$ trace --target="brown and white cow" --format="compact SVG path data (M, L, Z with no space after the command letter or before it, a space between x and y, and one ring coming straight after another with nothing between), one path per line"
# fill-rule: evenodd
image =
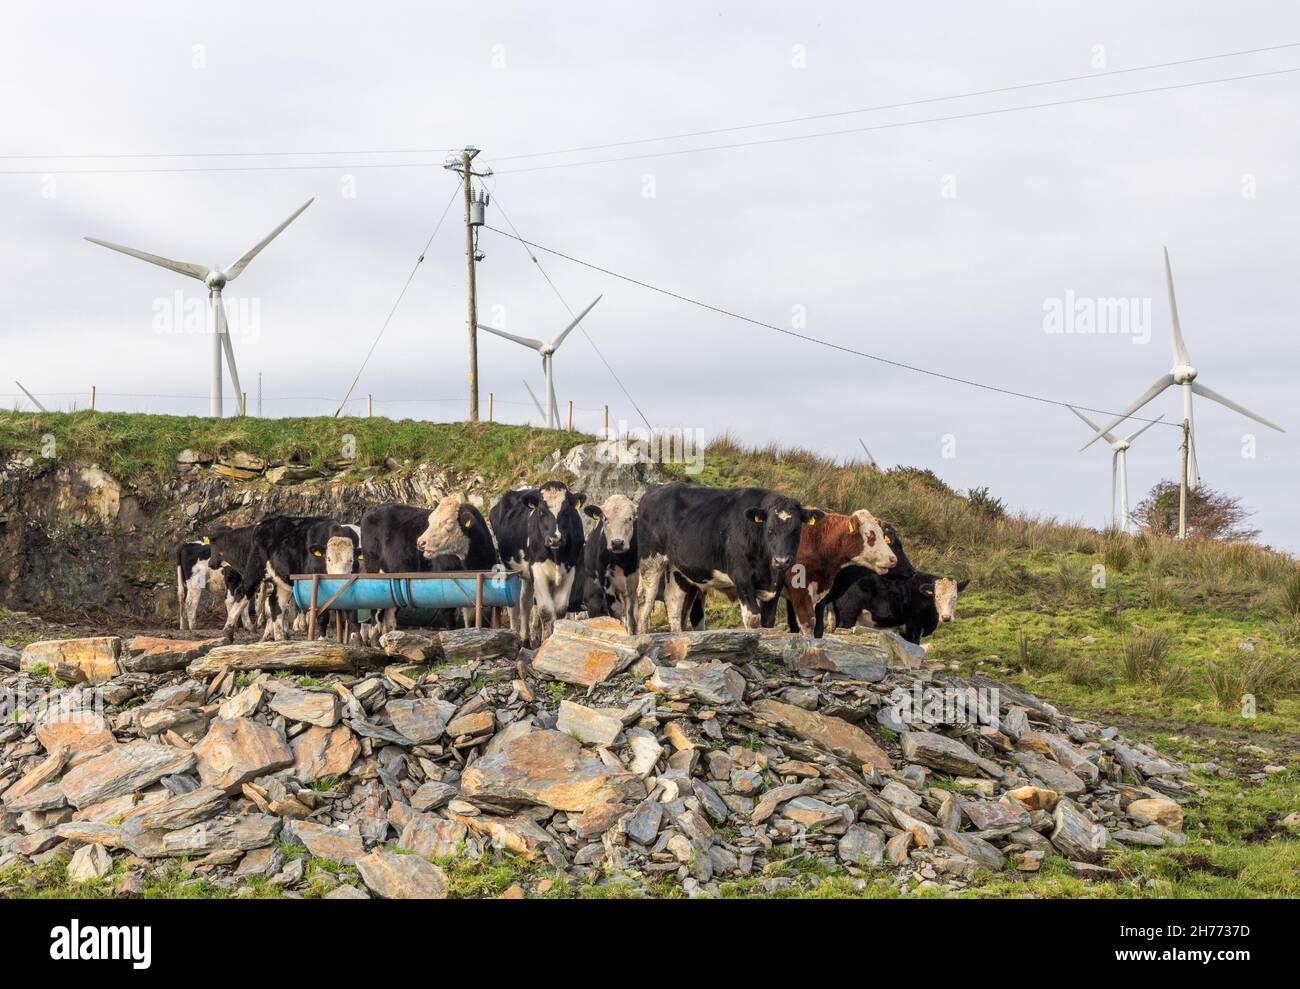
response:
M848 515L828 512L823 519L803 528L795 564L785 575L784 593L793 607L800 631L804 634L814 634L816 604L828 594L840 569L849 566L863 567L874 573L883 573L897 564L897 558L887 542L878 520L868 510L860 509Z

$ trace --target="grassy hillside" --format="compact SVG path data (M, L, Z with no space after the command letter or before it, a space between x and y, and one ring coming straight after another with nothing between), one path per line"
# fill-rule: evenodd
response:
M1215 763L1232 773L1197 772L1204 796L1188 809L1189 844L1181 849L1124 852L1116 862L1127 878L1113 883L1084 883L1053 864L1029 879L1013 873L987 878L971 895L1300 895L1300 830L1283 820L1300 809L1300 569L1290 556L1247 545L1126 536L1003 512L994 497L965 498L928 471L835 465L802 450L748 449L724 439L708 446L701 483L774 486L812 505L838 510L866 507L896 525L916 566L972 579L954 624L940 628L930 641L931 655L967 675L981 673L1022 685L1074 714L1094 716L1196 764ZM178 449L248 450L270 459L321 461L336 454L344 432L356 436L359 466L428 459L479 471L491 481L531 474L542 455L590 437L508 426L394 422L380 419L214 420L84 413L40 415L0 413L0 453L38 449L42 434L54 434L61 458L93 460L123 475L168 472ZM821 892L862 895L823 876ZM714 609L714 621L737 623L733 606Z

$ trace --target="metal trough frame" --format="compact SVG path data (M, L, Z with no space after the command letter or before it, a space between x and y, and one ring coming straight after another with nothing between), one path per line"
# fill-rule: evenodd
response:
M308 640L314 640L316 624L319 614L328 611L335 600L360 578L375 578L407 581L408 591L412 580L445 579L449 578L460 579L474 578L475 583L475 628L482 628L483 610L483 585L485 580L500 576L499 571L472 571L396 573L312 574L294 574L289 578L294 581L310 581L311 586L307 633ZM318 603L321 579L336 580L346 578L345 583L323 603ZM335 634L342 642L342 614L335 612Z

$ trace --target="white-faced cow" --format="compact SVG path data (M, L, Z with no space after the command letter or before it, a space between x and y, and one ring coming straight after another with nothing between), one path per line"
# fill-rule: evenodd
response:
M745 627L772 626L786 572L795 562L802 532L809 522L819 521L825 514L819 509L804 509L797 501L771 490L759 488L722 489L674 483L650 489L642 498L638 510L638 543L639 575L637 629L647 630L654 602L662 589L671 631L680 632L686 615L706 590L715 589L738 599Z
M859 567L878 575L894 567L898 561L875 517L868 510L862 509L849 515L828 512L821 520L811 521L803 530L794 567L786 574L784 591L801 633L814 634L816 605L829 593L839 572L846 567Z
M508 492L492 507L489 517L496 536L502 564L521 578L520 604L511 610L511 626L521 637L536 645L549 634L555 620L569 602L577 571L583 559L584 535L580 512L587 501L584 494L571 492L562 481L548 481L539 488Z
M636 595L639 576L636 533L637 509L632 500L621 494L613 494L601 506L587 505L582 511L598 523L586 539L583 570L583 603L588 614L594 616L611 614L622 619L629 633L635 634Z

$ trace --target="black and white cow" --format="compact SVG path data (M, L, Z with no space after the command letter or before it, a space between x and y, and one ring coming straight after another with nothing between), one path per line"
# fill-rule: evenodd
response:
M772 627L786 572L795 562L803 525L825 516L819 509L804 509L797 501L777 492L760 488L714 488L674 483L649 489L640 502L637 519L639 575L637 629L647 630L655 601L662 588L671 631L680 632L688 612L707 590L714 589L738 598L745 627Z
M601 506L587 505L582 511L598 523L586 539L582 572L582 601L589 616L612 615L620 617L629 633L635 634L635 607L638 577L636 522L636 505L624 495L614 493Z
M521 637L536 645L549 633L555 619L567 607L577 572L583 560L584 534L580 513L586 502L585 494L571 492L562 481L548 481L539 488L506 492L491 509L489 515L504 568L521 576L520 604L511 610L511 626Z
M878 628L903 628L903 638L918 645L923 637L933 633L940 623L954 621L958 593L968 585L968 579L958 580L924 572L916 572L902 580L884 575L868 574L846 591L833 605L837 623L840 627L851 628L865 617L865 623Z
M180 611L179 628L194 630L203 590L208 590L215 596L224 595L228 616L235 604L235 591L241 580L240 568L250 549L253 526L232 527L218 524L193 539L182 543L176 549L178 606ZM252 615L241 606L238 619L248 628L253 628Z
M358 526L341 524L329 518L318 516L299 517L271 516L257 523L253 530L250 550L241 569L242 576L236 596L246 604L253 598L263 580L270 580L275 591L268 597L268 611L263 640L273 638L278 641L287 638L286 626L298 612L293 598L291 575L298 573L349 574L356 571L359 539ZM229 614L224 632L227 640L233 639L234 618Z

